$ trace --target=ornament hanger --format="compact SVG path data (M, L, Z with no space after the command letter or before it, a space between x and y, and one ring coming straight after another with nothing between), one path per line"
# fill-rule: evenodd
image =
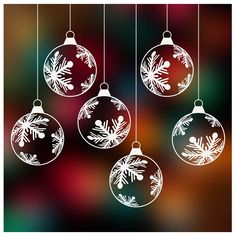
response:
M199 101L203 101L201 100L200 99L200 7L198 3L198 37L197 41L198 39L197 45L198 43L197 54L198 67L197 69L198 73L197 71L198 75L198 84L197 99Z

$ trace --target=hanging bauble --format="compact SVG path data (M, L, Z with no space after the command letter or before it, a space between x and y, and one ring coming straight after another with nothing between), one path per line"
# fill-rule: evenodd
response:
M28 164L38 166L47 164L51 162L56 159L61 152L63 148L64 142L64 133L62 128L58 121L53 117L43 111L42 104L38 99L34 101L33 108L31 112L23 116L17 121L12 130L11 135L11 143L13 150L17 156L21 160Z
M150 49L145 55L142 60L140 70L142 80L144 84L150 91L156 95L164 97L170 97L175 96L183 92L190 84L193 78L194 68L192 60L188 53L182 48L174 44L171 37L173 35L168 31L163 32L163 38L160 44Z
M161 191L163 183L162 173L159 167L154 160L147 156L142 153L139 142L133 142L131 151L129 155L123 157L115 163L110 173L109 179L109 183L111 191L115 198L121 203L129 207L138 208L146 206L153 202L157 198Z
M44 72L44 77L48 86L56 93L62 96L69 97L73 97L78 96L86 92L93 84L96 78L97 73L97 69L96 62L93 56L87 49L76 43L75 39L75 35L73 31L68 31L66 34L66 38L64 44L57 47L51 51L45 60L43 72Z
M127 136L130 130L131 124L131 119L130 114L126 106L118 99L110 95L108 84L103 82L100 86L100 90L97 96L92 98L85 103L80 110L78 116L77 123L79 131L84 140L89 144L96 148L105 149L112 148L120 144Z
M200 166L208 164L214 161L222 152L224 148L225 142L225 133L223 128L220 122L213 116L209 114L205 113L203 106L203 102L199 99L194 102L194 108L192 112L186 115L179 120L175 126L172 133L172 144L175 151L178 156L185 162L192 165Z

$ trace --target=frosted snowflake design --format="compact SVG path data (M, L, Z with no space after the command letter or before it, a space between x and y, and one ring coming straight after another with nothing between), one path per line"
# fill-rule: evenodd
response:
M119 100L117 99L111 98L111 101L117 109L118 111L122 110L126 110L126 108L124 104Z
M171 86L168 82L169 78L165 76L169 74L167 68L171 67L170 66L170 62L168 61L164 61L163 58L156 54L156 51L153 51L150 57L143 61L141 65L141 72L142 80L149 90L155 94L159 95L163 94L166 90L170 90Z
M91 68L95 66L95 62L94 58L90 52L86 49L83 47L79 45L77 45L76 56L78 58L82 60L80 61L84 61L84 63L88 65L89 68Z
M44 132L46 129L46 127L39 127L42 126L47 126L47 122L49 122L49 120L48 118L44 118L37 114L33 113L29 113L18 120L14 127L12 131L12 140L16 139L15 140L15 142L19 143L19 146L22 147L24 146L26 142L30 142L28 135L31 135L33 140L35 140L37 138L43 139L45 136Z
M126 206L131 207L137 207L139 206L135 199L135 198L133 195L132 197L120 194L118 196L119 201Z
M145 160L128 155L117 162L113 168L110 175L110 182L111 182L115 179L114 183L113 184L117 185L117 189L122 189L125 184L129 184L129 182L127 178L130 177L130 181L132 182L137 179L138 181L142 181L144 177L143 176L144 171L145 173L146 164L149 163Z
M187 128L193 120L194 119L190 116L192 115L187 115L189 116L185 116L182 118L180 120L176 125L173 130L173 136L184 135L185 135L185 130L186 132Z
M182 65L183 63L186 68L191 68L193 65L192 59L191 58L186 51L182 48L176 45L172 46L174 47L174 51L173 58L175 58L179 60L180 62L181 60Z
M95 80L95 76L96 75L92 74L82 83L81 82L81 86L82 92L85 92L91 87Z
M116 119L112 119L112 127L108 126L108 121L107 119L104 123L100 120L96 120L95 122L95 126L97 126L91 130L96 131L96 133L92 132L89 133L91 134L87 136L88 139L92 141L100 147L103 148L108 148L113 147L117 145L128 135L130 127L130 125L125 121L123 116L119 116L117 120Z
M86 118L90 119L91 117L91 113L92 115L93 111L99 103L100 102L96 99L92 99L90 100L84 104L79 113L78 118L78 119L82 119Z
M44 65L44 69L45 79L50 88L55 92L60 95L65 95L68 91L69 90L73 90L74 86L71 82L72 78L65 78L66 73L67 74L73 74L71 73L71 69L73 66L73 62L71 61L67 61L65 57L63 59L61 63L60 64L60 59L64 56L59 53L59 51L56 51L52 57L48 59L46 63Z
M64 143L64 134L62 128L60 127L56 132L51 134L52 140L52 154L53 152L56 156L59 155L62 150Z
M160 170L157 171L157 172L150 176L151 182L151 190L150 195L155 196L155 197L159 195L160 192L162 187L163 181L162 175Z
M182 156L186 158L190 163L198 165L202 165L207 164L215 160L218 156L223 150L224 146L224 141L222 141L222 143L220 138L218 138L218 134L219 133L215 132L210 136L206 136L207 141L206 144L202 142L203 137L197 138L193 136L189 138L189 143L182 153Z
M179 89L179 92L181 92L185 90L189 85L191 81L191 74L188 74L181 82L177 84Z
M214 117L209 115L207 115L206 114L205 119L207 119L207 120L211 125L211 127L220 127L221 125L219 121Z
M20 152L19 155L20 159L28 164L35 165L40 165L40 163L38 159L37 160L37 155L35 154L30 154L22 152Z

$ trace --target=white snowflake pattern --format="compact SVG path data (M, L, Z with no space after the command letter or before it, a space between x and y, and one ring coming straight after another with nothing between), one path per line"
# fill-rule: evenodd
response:
M52 153L54 153L57 157L62 150L64 143L64 134L62 128L60 127L56 132L51 134L52 140Z
M145 60L141 65L141 73L144 84L154 93L158 95L159 95L165 92L165 90L170 90L172 85L168 84L168 82L169 78L164 78L162 77L169 74L167 68L171 67L170 66L170 62L168 61L164 61L162 57L160 58L158 62L157 63L157 59L161 56L156 54L156 51L153 51L150 57L147 58L147 63Z
M40 163L38 159L37 160L37 155L35 154L30 154L22 152L20 152L19 155L20 159L28 164L35 165L40 165Z
M135 199L135 198L133 195L132 197L120 194L118 196L119 201L123 204L130 207L137 207L139 206Z
M220 127L221 125L219 121L214 117L209 115L207 115L206 114L205 119L207 119L209 123L210 123L212 127Z
M172 46L174 47L174 51L173 58L177 58L180 62L181 60L181 63L185 65L186 68L188 68L192 67L193 63L191 58L190 57L187 52L180 47L176 45Z
M194 164L198 165L202 165L207 164L215 160L222 151L224 147L224 141L222 141L222 143L220 138L218 138L218 134L219 133L215 132L210 136L206 136L207 143L206 144L202 142L203 138L201 137L197 139L195 138L197 137L191 137L190 136L189 141L191 143L186 146L190 149L185 148L183 153L182 151L182 156L188 159L188 161L192 162Z
M91 130L93 130L97 132L96 134L90 131L90 135L87 136L88 139L92 141L96 144L103 148L109 148L115 146L121 142L127 135L129 131L130 127L130 125L125 125L128 123L125 121L123 116L119 116L117 120L116 119L112 119L112 127L108 126L108 121L107 119L104 123L100 120L96 120L95 123L96 127Z
M78 119L82 119L86 118L90 119L91 117L91 115L93 111L99 103L100 102L96 99L92 99L90 100L84 104L79 113L78 118Z
M45 136L44 132L46 129L46 127L39 127L42 126L47 126L47 122L49 122L49 120L48 118L44 118L34 113L30 113L18 120L18 121L14 127L12 133L12 140L16 139L15 140L15 142L19 143L19 146L22 147L24 146L26 142L30 142L28 135L30 134L31 135L33 140L35 140L35 138L38 138L43 139Z
M173 132L173 136L184 135L185 135L185 130L186 132L187 128L193 120L194 119L190 116L192 115L187 115L189 116L185 116L182 118L181 119L176 125L174 128Z
M113 168L111 173L110 176L110 181L112 182L114 179L115 177L115 180L113 184L117 185L118 190L119 189L122 189L125 184L129 184L128 180L127 179L129 175L131 182L133 182L136 178L138 181L142 181L143 179L144 178L142 173L146 170L140 168L146 168L146 165L148 162L139 158L136 158L134 161L135 156L129 155L128 155L117 162Z
M88 50L83 47L79 45L77 45L77 52L76 57L81 59L81 61L84 61L85 59L85 64L87 64L89 68L91 68L95 66L95 61L92 55Z
M160 170L157 171L157 172L150 176L151 182L151 190L150 195L157 197L155 196L159 195L160 192L162 187L163 181L162 175Z
M82 83L81 84L82 92L84 92L88 90L94 82L95 80L95 76L96 75L92 74Z
M179 89L179 92L181 92L185 90L189 85L191 81L191 74L188 74L181 82L177 84Z
M52 90L56 92L57 94L64 95L69 91L67 90L73 90L74 88L73 84L71 82L72 78L65 78L66 73L67 74L73 74L71 73L71 69L73 66L73 62L71 61L67 61L65 57L63 59L61 63L59 62L63 55L60 54L59 51L56 51L53 57L50 58L44 65L44 72L46 81Z
M127 109L126 108L124 104L119 100L117 99L111 98L111 101L117 109L118 111L123 110Z

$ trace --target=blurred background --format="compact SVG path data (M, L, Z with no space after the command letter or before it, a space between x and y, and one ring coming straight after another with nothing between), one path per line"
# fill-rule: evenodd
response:
M226 146L220 157L210 165L199 167L187 165L176 156L171 144L171 135L173 127L182 116L192 111L193 103L197 96L197 5L169 5L169 29L172 33L174 43L184 48L192 57L195 67L194 79L188 89L177 97L167 98L158 97L147 90L138 76L138 131L143 153L156 161L162 170L164 181L163 189L157 200L145 208L134 209L123 206L113 196L109 189L108 178L111 169L116 161L130 152L130 146L134 139L134 126L132 126L129 136L122 144L110 150L99 150L90 146L80 137L77 127L77 115L82 105L90 98L97 95L103 74L102 67L103 49L102 44L103 26L102 5L72 5L72 29L76 35L77 43L87 48L95 57L98 67L98 74L95 84L88 92L78 98L65 98L57 95L50 90L44 80L42 70L45 58L52 49L64 42L65 34L68 29L68 5L39 5L39 93L45 111L56 118L61 124L65 133L65 143L63 151L55 161L46 166L36 167L25 164L14 155L10 143L10 135L12 127L19 118L31 110L33 101L36 97L36 5L8 5L4 5L4 105L5 163L4 174L4 231L11 231L158 231L231 231L231 5L200 5L200 90L200 95L204 103L205 110L216 117L223 125L226 135ZM134 5L106 5L106 77L112 95L124 102L129 109L134 125ZM144 54L152 47L160 43L165 26L165 5L138 5L138 65Z

